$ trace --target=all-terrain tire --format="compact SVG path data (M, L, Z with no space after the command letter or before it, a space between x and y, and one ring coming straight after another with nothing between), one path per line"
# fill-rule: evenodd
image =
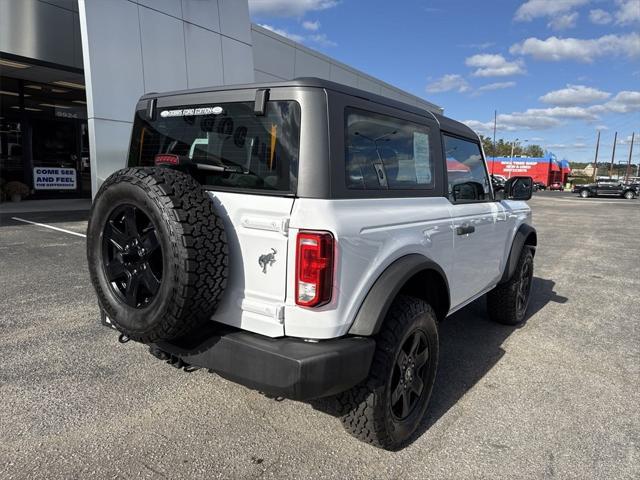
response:
M87 232L87 253L90 275L100 306L116 328L133 340L148 343L180 337L209 319L215 310L225 289L228 272L228 253L226 237L222 220L216 213L211 200L200 184L188 174L165 168L151 167L147 168L128 168L115 172L102 185L94 199ZM151 259L128 252L139 252L142 245L151 243L153 239L155 254L154 278L145 276L136 283L136 292L129 297L128 282L132 283L134 268L145 269L145 275L151 271ZM111 263L117 266L120 278L114 280ZM156 294L150 295L153 289L146 285L153 279ZM148 293L141 301L139 292ZM127 222L129 217L133 218L131 228ZM126 256L122 248L127 243Z
M342 415L341 419L345 430L358 439L384 449L393 450L400 448L411 436L419 425L425 414L431 394L436 374L439 348L436 315L432 307L424 301L413 297L401 295L392 304L380 332L376 337L376 348L369 376L357 386L336 396L337 409ZM417 335L424 339L427 350L427 360L422 369L417 368L413 370L421 380L423 389L417 399L414 407L405 418L399 418L394 411L393 395L397 381L403 374L399 363L402 349L406 356L408 350L405 344Z
M512 276L508 281L498 285L487 294L487 307L490 318L494 321L507 325L516 325L520 323L524 320L530 297L533 275L533 252L530 247L524 246L521 253L515 270Z

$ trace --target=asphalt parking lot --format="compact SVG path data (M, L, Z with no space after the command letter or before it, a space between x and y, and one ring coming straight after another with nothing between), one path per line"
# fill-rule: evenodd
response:
M540 192L531 201L540 244L536 256L534 288L528 319L520 329L497 325L486 319L483 299L476 302L442 323L440 365L429 413L411 445L393 454L358 442L342 431L339 420L310 404L285 400L279 402L202 371L186 374L152 358L141 344L120 345L114 332L101 327L85 261L85 243L83 237L14 220L13 216L83 234L88 212L0 214L0 434L0 478L452 478L640 478L640 306L640 200L580 199L568 193Z

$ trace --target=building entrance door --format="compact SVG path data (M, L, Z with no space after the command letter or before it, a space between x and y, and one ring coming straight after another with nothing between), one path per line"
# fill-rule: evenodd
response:
M86 195L90 195L90 174L88 156L88 138L86 121L71 119L38 119L34 118L31 123L33 131L32 138L32 147L34 178L34 189L36 193L43 193L52 192Z

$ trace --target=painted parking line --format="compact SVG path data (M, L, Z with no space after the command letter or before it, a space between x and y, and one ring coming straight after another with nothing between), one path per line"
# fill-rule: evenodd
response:
M61 232L81 237L86 239L86 235L81 233L75 232L57 227L24 219L17 217L10 217L14 220L34 225L42 227Z

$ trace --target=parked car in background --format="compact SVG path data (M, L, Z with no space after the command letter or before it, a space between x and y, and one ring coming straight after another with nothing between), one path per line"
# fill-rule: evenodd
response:
M594 183L581 186L578 193L582 198L594 197L598 196L621 197L628 199L632 199L638 197L638 189L632 185L625 184L617 180L599 180Z
M636 193L636 196L640 196L640 183L632 183L628 184L628 186L634 189Z
M549 185L549 190L554 191L564 191L564 186L559 182L554 182Z

